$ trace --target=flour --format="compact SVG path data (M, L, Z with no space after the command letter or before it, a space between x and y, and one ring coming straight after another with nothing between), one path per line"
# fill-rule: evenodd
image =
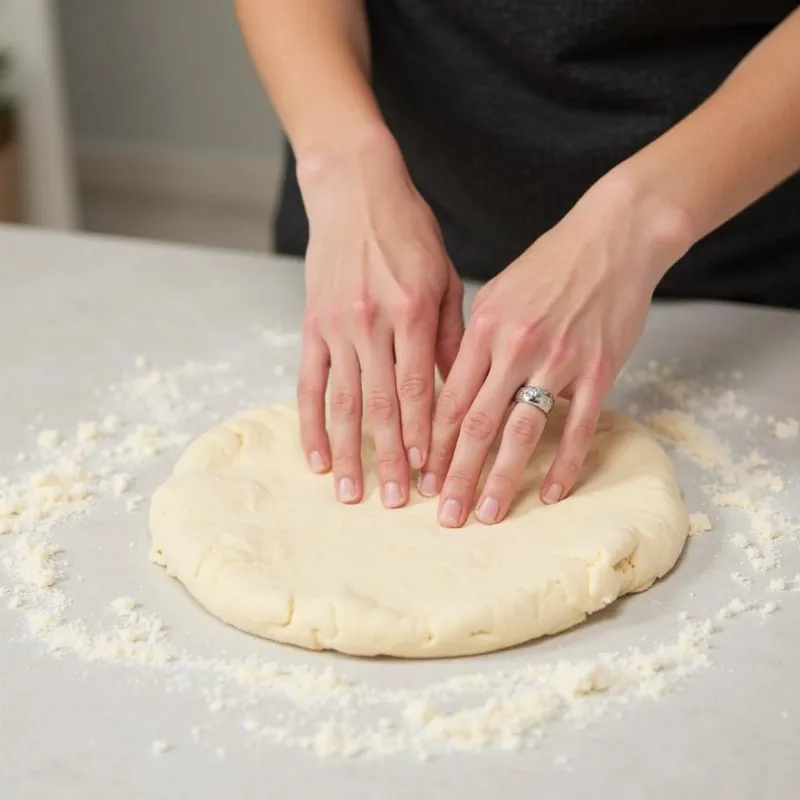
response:
M712 495L712 503L718 507L738 508L743 509L751 507L753 503L752 497L743 491L737 490L728 492L718 492Z
M37 442L40 448L49 449L57 447L60 442L60 434L55 430L51 429L47 429L40 432L37 438Z
M308 657L306 664L283 663L284 651L272 649L278 659L207 657L183 644L131 586L122 586L100 603L82 618L75 610L70 592L85 577L67 564L71 546L64 523L108 503L125 513L136 513L144 498L130 493L144 468L186 444L192 433L232 410L236 383L252 371L253 357L208 363L189 362L173 369L155 368L143 356L135 361L135 371L99 395L104 406L59 431L48 429L34 435L31 451L16 463L29 466L28 471L0 478L0 561L4 600L24 624L17 630L43 653L144 673L165 691L195 695L208 725L193 727L186 738L188 746L205 746L223 759L226 749L207 744L230 715L242 715L240 734L251 742L301 748L322 758L380 757L404 753L423 761L443 752L513 751L539 746L553 723L582 727L599 723L610 713L633 713L637 702L667 702L687 678L711 666L715 641L749 619L769 619L780 607L766 595L796 602L800 579L766 574L780 568L782 549L798 540L798 525L780 505L786 479L763 452L748 446L740 455L725 439L723 427L761 424L736 391L711 389L677 379L674 366L652 365L622 376L619 383L635 392L633 407L677 456L700 469L708 506L691 515L693 537L685 559L691 561L694 548L712 541L742 563L731 574L729 597L696 620L685 614L661 635L663 641L629 646L584 658L541 661L534 645L530 657L501 670L480 659L454 662L448 677L418 686L390 687L350 677L347 663L335 667L324 657ZM259 329L258 337L270 358L297 354L299 333ZM247 405L287 398L294 387L287 381L279 398L266 389L247 399ZM791 420L773 421L769 430L776 439L790 439ZM164 738L149 744L154 755L163 755L173 748ZM393 676L392 663L376 664L376 674ZM269 368L277 378L284 372L274 360ZM591 636L603 636L600 624Z
M778 420L773 423L773 434L777 439L782 440L792 439L796 438L800 429L800 424L797 419L789 418L783 421Z
M170 746L166 741L162 740L157 740L152 743L151 750L153 754L157 756L161 756L165 754L170 750Z
M739 598L734 598L718 612L718 619L721 620L729 619L742 613L748 610L750 606Z
M122 616L131 615L138 604L130 597L119 597L110 604L112 609L118 614Z
M140 495L136 495L127 499L125 505L127 511L132 512L139 508L142 503L144 502L144 498Z
M772 495L779 495L785 491L785 483L782 477L770 469L770 461L757 449L752 450L743 458L737 456L726 442L715 432L699 425L694 414L685 411L665 410L653 414L647 419L651 428L663 441L673 444L679 452L693 461L707 472L713 472L718 481L703 486L715 507L746 512L750 533L762 543L762 551L752 545L744 534L736 534L731 542L747 555L751 568L757 572L767 572L778 568L782 562L777 544L782 540L796 540L800 535L800 526L775 507L775 500L763 493L765 489ZM698 408L697 394L686 384L678 394L688 408ZM717 396L718 410L737 406L728 391ZM725 414L711 413L710 418L718 419ZM710 393L702 391L707 399Z
M696 535L707 532L712 530L712 526L708 515L702 512L697 512L689 515L690 528L689 531L690 535Z

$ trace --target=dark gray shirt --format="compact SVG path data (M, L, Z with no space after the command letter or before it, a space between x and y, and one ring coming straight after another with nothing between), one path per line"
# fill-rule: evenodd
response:
M667 130L708 97L756 44L797 6L785 0L367 0L373 57L373 86L388 124L399 143L415 183L436 214L452 259L463 276L487 280L499 272L561 218L596 179ZM800 176L796 176L696 245L667 275L657 291L662 296L728 299L800 307ZM276 223L276 242L281 252L304 253L307 228L289 158L283 199Z

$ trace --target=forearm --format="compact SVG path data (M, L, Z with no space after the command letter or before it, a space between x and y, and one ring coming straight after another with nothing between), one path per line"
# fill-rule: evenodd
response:
M746 57L717 91L692 114L619 167L615 173L634 187L634 193L656 211L679 220L689 244L698 241L800 169L800 11L795 11Z
M246 43L300 162L325 150L349 147L381 135L386 130L369 82L369 39L363 0L235 0L237 13Z

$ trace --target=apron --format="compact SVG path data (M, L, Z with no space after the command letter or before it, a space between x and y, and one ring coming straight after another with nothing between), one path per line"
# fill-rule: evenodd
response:
M605 173L670 128L708 97L757 43L797 6L786 0L366 0L373 59L373 87L386 120L401 149L414 182L438 219L450 255L463 278L491 279L563 217L585 191ZM656 297L720 299L800 308L800 175L796 175L693 247L667 274L656 291ZM307 245L307 222L294 174L294 160L287 146L286 172L274 229L277 251L302 256Z

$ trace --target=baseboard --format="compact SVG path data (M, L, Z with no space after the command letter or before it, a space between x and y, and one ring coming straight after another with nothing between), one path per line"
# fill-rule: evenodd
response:
M280 157L235 157L215 152L166 148L147 148L102 142L82 141L77 144L77 174L81 190L183 203L193 203L224 207L228 210L259 215L263 218L271 214L280 180L282 167Z

